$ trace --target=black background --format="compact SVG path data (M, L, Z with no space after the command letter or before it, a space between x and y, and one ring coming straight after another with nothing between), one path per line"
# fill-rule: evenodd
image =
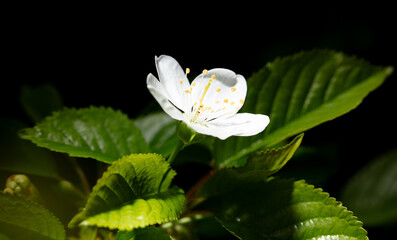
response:
M247 77L278 56L286 56L304 50L323 48L336 50L365 59L373 64L397 66L396 27L396 18L391 6L368 6L366 10L355 8L346 9L344 5L309 6L304 10L285 4L276 8L267 4L243 6L239 3L215 8L213 4L185 5L159 5L151 3L146 5L116 6L99 5L85 6L13 6L5 9L2 34L2 73L0 101L2 115L28 121L19 103L20 86L27 85L35 86L45 83L52 83L59 91L67 107L108 106L121 110L131 117L137 117L153 99L146 88L146 77L148 73L155 73L154 56L164 54L174 56L183 67L189 67L194 75L205 69L223 66ZM392 74L380 88L369 95L358 108L346 115L308 131L303 144L311 146L329 142L338 145L338 170L327 184L322 187L332 195L337 197L344 182L366 163L375 157L396 146L397 127L396 122L396 96L397 84L396 73ZM372 230L373 237L380 230Z

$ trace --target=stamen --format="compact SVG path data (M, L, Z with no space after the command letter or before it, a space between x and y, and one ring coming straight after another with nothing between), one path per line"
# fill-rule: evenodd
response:
M233 92L237 89L234 87L232 87L231 90Z
M238 101L242 104L245 102L243 101L245 100L241 99Z
M216 91L216 92L220 92L221 90L221 88L217 88Z
M180 78L179 83L182 84L183 82L182 78L181 80Z
M203 74L207 74L208 72L208 70L204 69L203 72Z
M211 79L215 79L216 77L216 75L212 75L211 78Z
M199 106L200 106L197 110L194 117L193 116L193 121L195 121L200 114L200 111L199 110L203 107L204 107L202 103L207 92L209 88L213 81L213 79L211 78L208 83L204 88L204 91L201 97L202 98L199 98L200 101ZM204 71L203 72L204 74Z
M224 99L224 103L228 103L228 99Z
M190 73L190 69L188 68L186 68L186 74L189 74Z

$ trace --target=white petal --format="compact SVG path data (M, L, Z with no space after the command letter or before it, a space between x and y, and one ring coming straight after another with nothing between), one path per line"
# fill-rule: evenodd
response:
M169 56L161 55L160 57L156 57L155 60L157 70L159 78L161 83L164 87L168 94L170 101L176 106L180 109L186 112L188 107L187 100L186 102L187 97L187 93L185 91L190 89L190 84L183 69L175 59Z
M151 74L150 73L147 77L147 85L148 89L153 96L157 101L165 112L173 118L177 120L182 120L183 118L183 114L174 106L169 102L169 97L166 90L164 88L162 84Z
M206 113L200 115L200 120L217 118L224 115L231 116L235 114L242 106L245 100L247 90L246 79L241 75L235 74L234 72L227 69L218 68L210 70L206 75L202 74L197 77L192 84L192 102L197 104L194 106L199 107L200 101L202 104L204 109L208 109ZM205 93L205 89L214 74L215 77Z
M228 118L223 118L217 119L208 123L207 125L214 133L210 134L217 137L223 140L231 136L250 136L255 135L261 132L266 128L270 121L269 117L265 115L259 114L241 113L232 116Z

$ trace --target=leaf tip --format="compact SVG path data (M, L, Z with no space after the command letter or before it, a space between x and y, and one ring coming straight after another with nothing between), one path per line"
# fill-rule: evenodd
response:
M392 66L388 66L385 68L385 72L387 75L391 75L393 73L394 69L394 67Z

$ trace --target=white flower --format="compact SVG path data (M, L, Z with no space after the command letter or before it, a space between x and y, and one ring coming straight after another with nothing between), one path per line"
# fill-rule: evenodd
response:
M231 70L220 68L205 70L190 83L186 75L191 71L189 69L183 70L176 60L169 56L164 55L155 58L156 67L160 81L150 73L147 78L147 87L151 93L166 113L175 119L183 121L191 128L197 132L202 134L214 136L223 140L231 136L248 136L255 135L263 131L269 123L269 117L265 115L245 113L237 113L242 106L245 100L247 89L246 81L244 77L235 73Z

